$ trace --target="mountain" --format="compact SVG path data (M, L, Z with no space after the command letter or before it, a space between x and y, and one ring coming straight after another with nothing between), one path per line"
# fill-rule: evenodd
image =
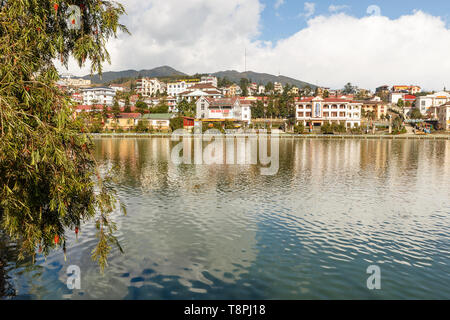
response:
M188 75L173 68L168 66L164 66L153 69L136 71L137 70L129 70L114 72L104 72L101 79L98 74L93 76L87 75L81 78L91 81L94 84L104 84L112 81L123 82L140 77L160 78L179 77L189 77ZM233 70L231 71L222 71L210 74L218 78L226 78L229 80L238 84L242 78L246 78L256 83L265 85L269 82L281 82L283 85L288 84L301 88L309 85L313 90L318 86L299 80L283 76L277 76L269 74L249 71L245 72L240 72Z
M283 76L275 76L270 74L262 73L258 73L250 71L244 72L240 72L233 70L231 71L225 71L217 72L211 75L220 78L226 78L231 81L239 84L241 78L245 78L249 79L253 82L258 83L265 85L269 82L278 82L283 84L283 86L286 84L292 85L301 88L306 86L310 86L314 90L317 86L306 82Z
M87 80L91 80L92 83L97 84L101 84L120 79L124 79L126 82L126 79L141 77L160 78L178 76L187 76L187 75L168 66L164 66L148 70L142 70L138 71L134 70L128 70L116 72L104 72L101 79L98 74L93 76L87 75L81 78Z

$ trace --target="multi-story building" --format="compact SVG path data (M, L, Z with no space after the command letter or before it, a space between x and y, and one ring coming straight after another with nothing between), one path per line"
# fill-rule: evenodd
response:
M205 84L199 83L189 87L185 92L179 94L178 99L179 97L179 100L185 99L189 102L193 101L197 101L199 98L204 96L212 98L221 98L223 95L221 91L220 91L215 87L210 84Z
M417 97L416 102L416 108L419 108L420 112L424 115L426 115L432 106L433 107L438 107L449 102L450 102L450 95L448 92L442 91L436 93L424 96L421 96Z
M392 92L402 92L409 93L413 95L422 91L420 86L410 85L394 85L392 88Z
M265 86L261 85L259 85L258 88L258 94L260 94L260 95L265 93Z
M388 85L382 85L384 86L377 87L375 93L378 94L388 94L390 93L390 89Z
M296 117L297 123L303 123L303 125L312 127L321 126L326 122L333 123L345 123L346 127L351 128L360 126L361 122L361 108L362 104L359 102L345 99L333 98L323 98L318 96L316 97L310 97L301 99L296 101Z
M116 93L115 90L107 87L95 87L91 88L87 88L82 90L83 102L84 105L90 105L99 104L108 106L112 106L113 104L114 98Z
M147 78L141 78L143 79L138 79L137 82L136 92L144 97L148 97L153 96L159 93L160 94L164 93L166 90L166 84L163 82L155 78L151 79Z
M202 76L200 82L202 84L208 84L212 85L212 86L217 88L218 86L218 81L217 77L211 76Z
M299 93L299 88L297 87L292 87L289 92L290 95L296 95L296 97Z
M387 116L388 108L387 104L382 101L380 100L382 99L371 99L373 100L355 101L356 102L361 103L361 110L366 114L373 112L375 116L375 119L380 119Z
M220 120L239 121L243 122L250 123L251 119L251 110L250 106L246 103L242 106L240 99L237 97L231 98L227 98L213 99L206 97L202 97L197 100L196 104L197 108L196 112L196 116L198 119L211 120Z
M251 96L256 95L258 92L258 84L256 83L250 83L248 86L248 95Z
M446 130L450 130L450 102L447 102L439 107L437 112L437 116L439 121L439 125L442 129Z
M275 82L274 85L274 92L277 93L281 93L279 94L283 93L283 85L281 83L277 82Z
M236 84L234 84L229 87L224 89L223 92L225 96L230 97L234 97L238 96L242 94L242 92L241 87Z
M178 97L180 96L180 94L185 92L194 85L199 84L199 80L198 79L194 80L182 80L174 82L167 83L167 93L169 96ZM204 84L207 83L206 81ZM209 85L211 85L210 82Z
M72 77L72 75L62 75L60 80L65 86L72 87L80 88L85 87L89 87L91 84L91 80L87 80L80 78Z
M391 92L389 95L389 103L393 104L397 104L399 100L404 98L405 94L406 93L398 92Z

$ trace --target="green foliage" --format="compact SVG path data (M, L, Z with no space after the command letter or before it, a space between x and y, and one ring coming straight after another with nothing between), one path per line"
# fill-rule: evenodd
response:
M137 101L135 106L136 106L138 112L141 113L146 113L148 110L149 109L147 104L145 102L141 101Z
M248 86L250 82L248 79L244 78L243 77L240 81L240 85L239 85L242 91L242 96L248 96Z
M184 127L183 122L183 117L181 116L180 116L170 119L170 127L172 131L174 131L178 129L182 129Z
M264 103L261 101L259 100L255 102L252 102L252 109L251 115L253 119L264 118L265 116L265 112Z
M332 134L334 132L333 129L332 125L330 123L326 122L321 126L321 132L324 134Z
M195 117L196 110L196 106L195 102L188 102L184 99L178 104L177 109L178 107L178 113L181 115L189 117Z
M419 109L418 108L414 108L414 110L413 108L410 114L410 118L413 119L422 119L423 117L423 116Z
M149 109L149 113L168 113L169 111L169 107L165 99L162 99L160 103L157 105Z
M139 120L137 126L135 127L135 131L139 133L145 133L149 131L150 124L148 120Z
M37 249L47 255L53 248L66 248L66 232L73 230L92 218L96 218L99 242L93 253L93 259L97 260L102 271L107 263L107 257L112 245L118 244L112 233L116 228L109 218L109 214L115 209L116 203L114 192L107 178L101 179L93 154L94 145L85 132L89 131L82 119L73 120L73 110L69 100L57 87L58 74L53 62L57 58L66 66L71 55L81 67L87 59L91 62L91 72L101 72L103 61L110 61L105 46L108 39L115 36L119 30L127 31L118 21L124 10L121 5L111 1L85 0L82 12L82 26L80 30L69 30L63 14L74 1L58 0L59 7L55 10L54 1L34 0L2 1L0 7L0 226L11 239L18 243L20 251L18 258L23 259L28 255L34 256Z
M304 127L303 123L299 123L299 124L294 126L294 133L299 134L303 134L305 131L305 125Z
M347 130L345 123L339 123L341 124L334 123L330 124L329 122L325 122L321 127L321 132L324 134L341 133L345 133Z
M219 78L218 81L218 87L220 88L224 87L228 87L234 84L232 81L231 81L226 77L222 78Z

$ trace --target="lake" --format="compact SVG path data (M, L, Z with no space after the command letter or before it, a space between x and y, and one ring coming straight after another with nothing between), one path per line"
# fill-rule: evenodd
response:
M450 141L406 140L371 140L281 139L279 143L279 168L275 175L261 175L260 164L173 164L170 153L175 143L168 138L96 138L96 156L103 169L114 168L119 198L127 205L127 217L117 213L113 216L119 228L117 235L125 254L113 249L105 274L101 275L89 256L96 242L94 225L90 224L83 226L77 242L73 234L69 236L66 262L61 250L53 253L45 259L39 255L35 267L27 263L15 264L11 259L3 271L17 299L450 299ZM68 265L79 265L81 273L81 289L71 291L66 286ZM366 272L370 266L379 266L381 290L368 290L367 280L371 275ZM7 257L14 254L14 244L2 243L0 247Z

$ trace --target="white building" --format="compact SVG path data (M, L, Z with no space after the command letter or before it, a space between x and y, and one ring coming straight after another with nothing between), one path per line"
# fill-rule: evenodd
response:
M161 94L166 91L166 83L162 82L155 78L153 79L145 78L141 78L143 79L138 79L137 82L136 92L144 97L148 97L156 95L157 93Z
M323 98L319 96L317 97L309 97L296 101L296 117L297 123L303 123L304 126L322 126L325 122L334 123L345 123L346 127L351 128L361 126L361 103L355 102L351 100L335 98Z
M397 104L400 99L404 99L403 98L405 94L406 93L396 92L391 92L389 95L389 102L392 104Z
M106 87L95 87L91 88L87 88L82 90L83 102L84 105L88 105L99 104L108 106L112 106L114 101L114 98L116 94L116 90Z
M189 88L197 84L196 82L178 81L176 82L172 82L167 84L167 94L170 96L177 97L182 93L186 92L188 89Z
M445 130L450 130L450 102L447 103L443 105L438 108L438 112L437 117L438 115L439 123L440 127L444 129Z
M222 92L216 89L207 90L203 90L197 89L199 90L191 91L187 91L181 94L178 99L183 100L183 99L189 102L196 101L200 98L203 97L208 97L212 99L216 99L224 97L223 96Z
M260 94L260 95L265 93L265 86L261 85L259 85L258 88L258 94Z
M281 83L277 82L275 82L274 85L274 89L275 93L279 93L282 94L284 90L283 85Z
M202 76L201 79L200 83L203 84L208 84L212 85L212 86L217 88L218 84L218 80L217 77L211 76Z
M432 106L433 107L438 107L449 102L450 102L450 94L444 91L443 91L433 94L429 94L431 95L417 97L416 102L416 108L419 108L420 112L424 115L426 115Z
M250 106L246 105L242 106L239 97L227 98L213 99L206 97L202 97L197 100L196 105L196 118L201 119L227 120L234 121L240 121L250 123L251 119L251 113Z

